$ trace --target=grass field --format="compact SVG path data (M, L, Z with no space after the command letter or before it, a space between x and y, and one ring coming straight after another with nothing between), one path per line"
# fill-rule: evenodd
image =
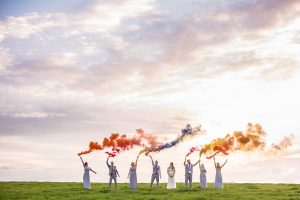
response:
M174 190L166 190L166 184L161 184L159 189L149 189L147 184L139 184L139 190L129 190L127 183L119 184L118 191L109 190L106 183L96 183L92 184L92 191L86 190L82 188L82 183L44 182L0 182L0 200L20 199L24 200L29 199L39 200L44 199L51 199L55 200L62 199L76 199L80 200L99 199L115 199L119 200L138 199L146 200L165 199L173 200L186 199L190 200L213 199L226 199L231 200L235 199L239 200L248 199L271 200L278 199L282 200L287 199L300 199L300 184L225 184L225 188L220 190L213 189L210 183L208 189L202 189L198 188L196 182L192 189L185 189L182 183L177 184L178 189Z

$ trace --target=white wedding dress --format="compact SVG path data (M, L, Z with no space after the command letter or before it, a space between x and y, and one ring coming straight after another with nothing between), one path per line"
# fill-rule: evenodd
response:
M168 168L167 172L168 174L168 178L167 189L175 189L176 187L175 176L174 178L175 173L175 169Z

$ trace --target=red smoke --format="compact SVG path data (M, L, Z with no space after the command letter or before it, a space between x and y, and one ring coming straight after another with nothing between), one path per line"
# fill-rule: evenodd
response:
M115 157L117 154L118 153L119 155L121 150L119 148L113 147L111 152L106 152L108 151L104 152L110 156L108 157Z
M202 148L194 147L192 147L192 149L191 147L189 151L186 155L186 157L195 152L196 151L200 151L198 150Z
M101 144L97 144L99 143L91 141L89 145L89 149L85 151L78 153L78 155L81 155L90 153L96 150L102 150L106 148L112 148L112 152L104 152L107 154L111 157L115 157L114 156L121 151L127 150L132 148L135 146L141 146L143 147L147 145L153 147L159 144L157 140L156 136L150 133L146 133L141 129L137 129L135 134L133 137L129 137L128 138L126 134L121 135L117 133L112 133L110 137L106 138L104 138Z

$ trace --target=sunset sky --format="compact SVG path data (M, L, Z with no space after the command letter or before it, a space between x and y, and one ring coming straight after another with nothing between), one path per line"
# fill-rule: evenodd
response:
M147 132L155 133L161 141L173 140L188 123L194 126L201 124L207 134L188 140L176 147L152 155L161 165L163 182L167 181L166 168L172 160L177 170L176 181L184 181L183 163L185 154L191 146L204 144L217 137L221 137L236 130L245 130L248 122L261 124L267 133L265 140L268 145L278 142L286 135L295 134L294 144L286 151L272 155L257 152L232 154L226 157L217 157L221 162L228 158L228 163L222 170L224 182L271 182L300 183L300 4L299 0L100 0L91 1L81 0L54 0L50 1L28 0L2 0L0 4L0 181L82 181L83 168L76 153L87 149L91 140L98 141L114 132L133 134L137 128L142 128ZM82 156L98 174L91 176L91 182L104 182L108 180L108 170L105 164L106 156L104 152L96 152ZM120 182L125 182L130 165L141 148L135 148L114 158L121 176ZM149 182L152 170L149 158L142 156L138 168L138 182ZM208 182L213 182L215 173L212 160L203 159L208 172ZM199 181L199 168L194 172L194 180ZM199 158L194 153L191 157L193 162Z

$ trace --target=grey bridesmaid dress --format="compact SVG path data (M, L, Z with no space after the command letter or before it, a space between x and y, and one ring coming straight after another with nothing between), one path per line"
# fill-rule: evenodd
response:
M130 189L137 189L137 180L136 167L131 167L130 170Z

